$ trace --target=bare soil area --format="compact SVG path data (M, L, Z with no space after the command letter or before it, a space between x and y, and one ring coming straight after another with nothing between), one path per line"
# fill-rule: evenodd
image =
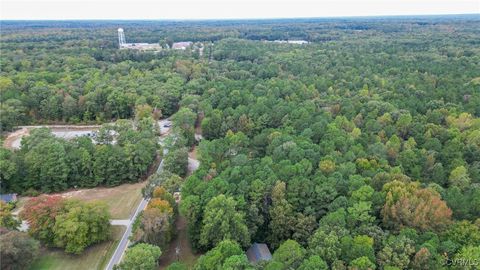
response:
M9 134L4 141L4 147L10 149L16 149L20 148L20 146L21 138L24 136L28 136L29 134L29 129L25 128L22 128L18 130Z
M4 141L4 147L10 149L19 149L21 144L21 140L23 136L28 136L31 130L37 128L45 127L50 128L55 136L64 138L69 139L79 135L81 135L97 130L102 126L98 125L84 125L80 126L76 125L40 125L36 126L20 126L19 129L13 132L9 133Z

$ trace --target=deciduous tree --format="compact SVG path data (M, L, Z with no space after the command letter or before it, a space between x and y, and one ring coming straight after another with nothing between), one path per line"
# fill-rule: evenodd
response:
M219 242L216 246L205 254L200 257L197 261L194 268L196 270L213 270L218 269L219 266L222 266L227 259L233 256L243 255L244 253L238 243L234 241L230 240L224 240Z
M21 223L20 221L14 218L11 212L12 208L11 206L6 203L2 200L0 200L0 227L5 228L12 230L16 230Z
M111 229L109 212L105 203L95 202L84 203L79 201L71 200L66 202L63 212L55 216L55 224L53 228L55 246L64 248L67 253L81 254L86 247L103 241L109 239Z
M35 238L48 245L53 245L55 236L54 231L55 221L55 217L63 212L65 201L61 196L41 196L39 197L33 198L26 202L22 212L20 212L20 217L28 222L29 226L29 233Z
M273 261L280 262L284 268L281 269L294 269L298 268L303 261L305 255L305 251L296 241L292 240L287 240L280 245L278 249L274 252L272 257Z
M30 264L34 261L38 254L39 250L39 242L33 239L23 232L13 231L0 232L0 243L1 241L0 258L1 256L0 265L1 269L9 270L12 269L27 269Z
M250 242L250 236L245 221L243 213L237 210L237 202L231 197L227 197L224 195L218 195L210 200L206 206L204 211L203 222L200 239L200 243L205 247L211 247L216 245L223 240L228 239L236 241L246 248Z
M160 248L154 245L142 243L134 246L130 248L126 251L122 262L114 267L117 270L155 270L158 266L158 260L162 253Z
M383 186L386 194L386 202L382 212L383 220L386 225L395 229L400 229L405 226L413 227L423 231L430 230L442 230L450 223L452 213L444 201L442 201L439 194L434 190L427 188L419 188L417 183L406 183L394 181Z

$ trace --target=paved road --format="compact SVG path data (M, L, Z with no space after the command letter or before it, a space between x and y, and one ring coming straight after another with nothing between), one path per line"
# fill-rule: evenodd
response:
M147 199L143 198L136 210L133 216L128 220L111 220L111 224L114 225L113 222L117 223L124 223L118 225L123 225L128 226L122 237L117 247L106 268L106 270L112 270L114 265L120 263L122 257L126 249L127 249L129 240L128 239L132 231L132 227L133 223L140 212L144 210L150 199L150 198ZM157 170L158 174L163 168L163 158ZM164 148L164 154L168 153L168 149Z
M119 263L128 245L129 240L128 239L132 231L132 227L133 223L140 212L145 208L148 203L149 199L146 199L144 197L138 206L134 214L128 221L128 223L127 228L122 237L115 251L106 268L108 270L112 270L114 265ZM114 221L113 219L112 222Z
M115 220L110 220L110 224L113 225L127 226L129 225L130 221L129 219L122 219L124 220L118 219L113 219Z
M129 241L128 239L132 231L132 227L133 223L142 210L144 210L150 199L150 198L147 199L143 198L136 210L134 214L130 219L126 220L111 220L111 225L121 225L128 226L120 241L117 247L106 268L106 270L112 270L114 265L118 264L121 260L124 253L128 246ZM164 145L163 152L164 157L168 153L169 149L164 144L166 136L169 132L171 123L169 120L163 120L159 122L162 136L160 139L160 143L163 147ZM191 171L197 170L200 164L198 160L192 158L188 158L188 166ZM159 165L156 173L160 173L163 168L164 161L163 158ZM175 144L177 137L172 137L172 143ZM167 127L163 126L167 125Z
M144 210L150 199L142 198L133 215L130 219L118 220L110 220L111 225L119 225L127 227L117 247L106 268L108 270L112 270L114 265L118 264L121 260L124 253L128 246L129 241L128 239L132 231L132 227L133 223L139 214ZM171 121L167 119L158 122L162 136L160 139L160 144L164 145L163 143L166 136L170 132ZM22 231L28 231L28 222L23 221L19 229ZM194 163L193 167L195 170L198 166L198 161L189 158L189 167L191 166L190 163ZM157 173L160 173L163 168L163 160L162 160L157 170ZM164 147L163 151L164 157L168 152L168 148ZM173 144L176 140L176 137L173 138Z
M127 228L115 251L106 268L106 270L112 270L114 265L120 263L123 255L128 246L128 239L132 231L132 227L133 223L140 212L144 210L150 199L145 199L143 198L141 202L137 208L134 215L128 220L111 220L111 225L122 225L127 226ZM200 164L198 160L192 158L188 158L188 167L192 169L192 171L197 170ZM163 168L163 159L158 168L157 173L159 173ZM168 149L164 148L164 154L168 153Z
M114 223L122 223L120 225L128 226L122 237L117 247L106 268L106 270L112 270L114 265L118 264L121 260L124 253L128 246L129 241L128 239L132 231L132 227L133 223L142 210L144 210L150 199L150 198L147 199L143 198L136 210L133 216L128 220L111 220L112 225L118 225ZM160 173L163 168L164 159L163 158L157 169L157 173ZM168 148L164 147L163 151L164 157L168 152ZM168 133L169 129L161 130ZM165 122L161 122L161 128ZM163 140L160 140L161 144L163 144Z
M111 225L121 225L128 226L122 237L117 247L106 268L106 270L112 270L114 265L120 263L122 257L128 245L129 240L128 239L132 231L132 227L133 223L140 212L144 210L150 199L150 198L147 199L143 198L136 210L133 216L128 220L111 220ZM158 174L163 168L163 160L162 160L157 170ZM164 154L168 153L168 149L164 148ZM114 223L121 223L123 224L113 224Z

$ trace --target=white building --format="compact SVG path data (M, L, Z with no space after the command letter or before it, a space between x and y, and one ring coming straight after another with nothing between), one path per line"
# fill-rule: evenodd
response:
M160 50L161 48L160 44L156 43L126 43L125 35L124 34L124 30L121 28L118 29L119 48L122 49L128 49L147 50Z
M172 44L172 49L177 49L177 50L179 49L184 50L191 46L193 43L189 41L185 42L177 42Z

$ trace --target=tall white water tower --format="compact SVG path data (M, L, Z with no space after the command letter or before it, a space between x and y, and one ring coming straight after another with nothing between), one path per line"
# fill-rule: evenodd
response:
M119 48L122 48L126 43L124 34L124 30L122 28L118 28L118 34L119 44Z

